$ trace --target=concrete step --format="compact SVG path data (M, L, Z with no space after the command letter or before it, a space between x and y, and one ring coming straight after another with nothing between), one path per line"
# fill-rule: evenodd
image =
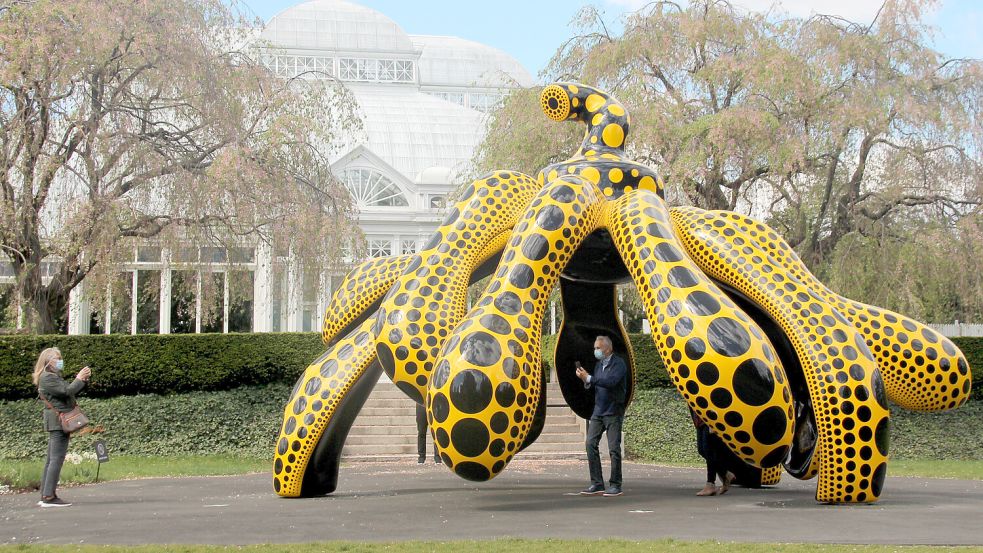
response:
M363 417L380 416L406 416L415 418L415 406L411 403L410 405L398 406L373 406L367 405L362 408L359 414L359 418Z
M409 455L416 455L417 450L415 441L411 444L385 444L381 445L375 444L345 445L343 452L343 456L356 455L390 455L394 454Z
M368 460L415 460L417 444L416 422L415 418L416 404L389 381L379 381L354 423L343 451L343 456L347 461ZM584 447L585 423L563 403L562 394L555 384L547 386L546 392L549 404L544 432L530 448L517 455L529 459L585 459ZM427 455L432 451L432 439L428 436Z
M391 425L380 425L358 424L357 421L350 431L350 435L416 435L417 430L415 424Z
M413 434L399 435L349 435L345 444L346 450L349 446L364 445L385 445L387 444L400 445L412 444L415 448L417 441L417 437L415 431Z

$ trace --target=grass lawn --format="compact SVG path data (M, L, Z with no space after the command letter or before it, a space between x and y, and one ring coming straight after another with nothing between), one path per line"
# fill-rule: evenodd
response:
M271 470L271 461L267 459L252 458L226 455L212 456L183 456L161 457L125 456L113 457L99 468L99 480L116 480L146 477L231 475L267 471ZM0 460L0 485L6 485L16 490L32 489L38 486L44 459L28 461ZM67 461L63 467L61 478L62 484L70 484L92 483L96 473L96 461L85 460L76 466Z
M625 552L656 552L693 553L711 551L726 551L730 553L763 553L776 551L786 553L936 553L944 551L968 552L983 552L983 547L921 546L897 546L782 544L748 544L706 541L700 542L688 542L672 540L645 541L601 540L594 541L546 539L538 540L516 539L503 539L491 541L412 542L378 543L332 542L301 544L242 546L201 546L197 545L167 546L162 545L144 546L84 546L20 545L7 548L0 546L0 550L61 553L66 552L97 552L102 553L145 552L159 552L204 553L231 551L286 553L310 553L322 551L360 553L392 552L419 553L455 553L464 552L497 553L512 553L519 551L526 553L567 553L571 551L591 553Z

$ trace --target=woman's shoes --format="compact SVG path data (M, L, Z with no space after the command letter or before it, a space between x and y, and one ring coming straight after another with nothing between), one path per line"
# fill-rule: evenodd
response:
M712 496L717 495L717 488L713 484L708 482L701 491L697 492L696 495L701 497L708 496Z
M725 494L729 489L731 485L737 477L731 472L727 472L723 479L722 485L719 490L718 494L721 495Z

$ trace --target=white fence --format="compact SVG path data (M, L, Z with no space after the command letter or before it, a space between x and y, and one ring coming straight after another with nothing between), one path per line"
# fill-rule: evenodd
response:
M953 323L943 324L928 324L933 328L947 337L983 337L983 324L972 324L960 323L958 320Z
M937 323L927 324L931 327L942 334L947 337L983 337L983 324L969 324L956 321L944 324ZM651 332L648 320L642 320L642 330L645 335Z

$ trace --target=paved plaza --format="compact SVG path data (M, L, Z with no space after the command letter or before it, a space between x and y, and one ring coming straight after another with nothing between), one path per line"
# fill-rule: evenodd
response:
M820 542L890 544L983 544L983 481L889 477L882 500L874 505L824 506L813 501L815 481L800 482L788 477L775 488L758 490L735 488L723 497L696 498L703 481L704 471L628 463L625 467L625 496L613 498L575 496L586 483L586 465L581 461L517 461L492 482L477 484L462 480L441 466L404 463L354 464L343 466L338 492L328 497L289 500L274 495L269 474L223 477L161 478L112 482L60 490L62 496L76 504L62 509L40 509L36 494L0 495L0 543L60 543L115 544L171 543L228 544L303 542L330 540L441 540L522 537L661 539L784 542Z

